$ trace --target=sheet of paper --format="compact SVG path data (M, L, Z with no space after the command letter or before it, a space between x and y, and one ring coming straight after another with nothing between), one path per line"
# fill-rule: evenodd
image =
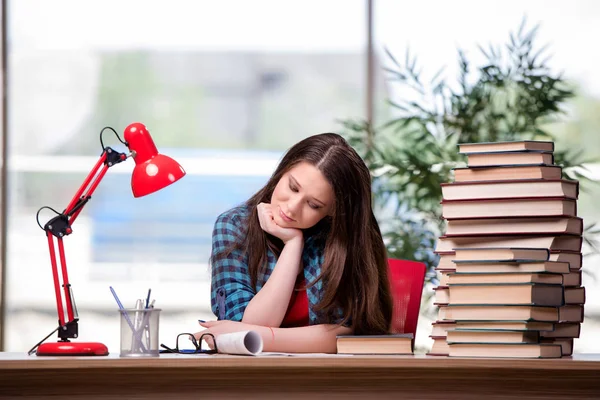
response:
M263 344L262 337L257 332L249 330L250 331L244 331L218 335L216 339L217 348L219 353L245 355L257 355L261 353L263 348Z

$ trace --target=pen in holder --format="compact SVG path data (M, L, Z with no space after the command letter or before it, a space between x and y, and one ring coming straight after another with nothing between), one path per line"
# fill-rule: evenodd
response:
M144 318L142 311L144 308L142 299L137 299L135 307L136 310L134 316L134 327L132 330L132 343L131 352L136 353L142 352L142 347L147 347L142 344L140 333L142 328L142 325Z
M120 309L121 320L120 325L121 332L120 349L120 357L152 357L159 356L159 323L160 309L151 308ZM129 317L133 314L133 319Z

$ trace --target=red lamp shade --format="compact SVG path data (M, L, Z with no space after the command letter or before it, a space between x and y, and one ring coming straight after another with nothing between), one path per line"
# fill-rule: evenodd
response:
M136 164L133 171L131 184L134 197L141 197L150 194L163 188L175 182L180 179L186 174L184 169L173 159L165 155L159 153L146 127L141 123L132 123L124 130L124 138L127 143Z

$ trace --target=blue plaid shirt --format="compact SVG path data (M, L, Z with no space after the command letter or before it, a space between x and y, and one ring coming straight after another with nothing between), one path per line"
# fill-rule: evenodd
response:
M248 269L248 254L241 254L241 250L236 250L227 257L219 259L212 266L211 297L211 307L214 314L221 320L241 321L245 310L249 302L267 281L277 262L277 256L269 249L267 257L267 267L263 275L258 277L256 290L252 285ZM226 251L234 242L243 240L245 234L246 220L249 214L249 209L245 206L240 206L225 212L217 218L212 235L212 256ZM304 269L304 276L307 284L314 282L321 272L324 255L324 243L311 237L306 237L302 257ZM334 316L327 317L323 312L317 313L314 309L320 298L323 283L320 279L316 284L306 289L309 306L309 324L332 323L341 317L341 311Z

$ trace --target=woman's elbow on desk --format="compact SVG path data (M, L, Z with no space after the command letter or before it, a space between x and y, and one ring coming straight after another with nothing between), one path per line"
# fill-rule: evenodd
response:
M270 341L265 342L265 351L297 353L337 353L337 335L346 335L351 333L351 329L343 326L337 325L323 324L304 327L288 328L273 328L272 337Z

